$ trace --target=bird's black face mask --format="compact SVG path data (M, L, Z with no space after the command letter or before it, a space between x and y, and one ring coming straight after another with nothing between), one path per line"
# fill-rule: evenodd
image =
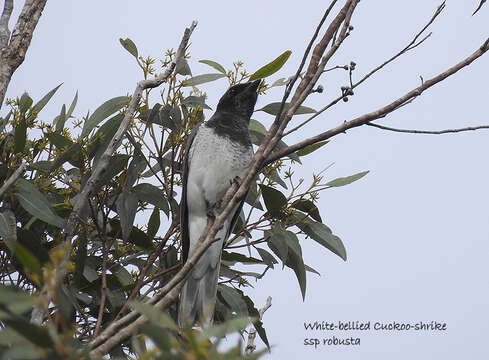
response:
M236 115L249 119L253 112L257 99L257 90L261 80L257 80L249 83L240 84L230 87L222 97L217 106L217 110L225 112L231 112Z

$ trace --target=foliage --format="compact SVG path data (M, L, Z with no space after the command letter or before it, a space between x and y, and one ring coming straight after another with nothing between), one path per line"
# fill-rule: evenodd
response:
M303 158L327 143L315 144L268 165L255 180L246 198L246 205L223 253L214 327L199 334L187 329L179 333L173 321L176 315L176 305L172 304L162 312L142 303L167 283L181 266L178 207L181 178L181 163L187 137L194 126L205 119L204 109L210 109L205 95L197 85L226 78L230 85L252 79L265 78L279 71L291 53L287 51L250 75L238 60L229 71L213 60L199 60L219 72L192 76L187 54L158 96L148 89L139 105L136 118L98 182L85 211L88 221L79 223L68 266L69 272L61 285L53 281L53 269L62 265L66 248L61 230L81 189L121 122L130 97L123 95L107 100L90 115L80 118L74 116L78 95L51 121L44 120L40 112L56 93L58 85L35 104L27 93L7 102L10 111L0 122L0 184L4 183L22 163L27 163L27 171L0 198L0 282L0 318L5 327L0 333L0 350L6 358L77 358L89 356L87 343L131 308L149 317L150 322L140 328L140 332L112 349L111 357L125 357L129 353L141 359L190 358L234 359L243 356L241 343L225 352L218 351L219 339L231 332L243 332L251 318L261 338L268 347L267 334L258 317L257 307L246 294L247 286L265 276L268 270L280 262L295 273L302 296L306 295L306 272L317 272L307 265L300 245L312 240L346 260L346 251L341 241L324 222L316 205L320 191L350 183L364 176L366 172L347 177L326 181L322 172L313 175L309 184L294 175ZM146 80L158 73L155 59L141 56L133 41L120 39L121 44L135 59ZM265 126L254 118L249 125L254 145L260 145L266 134ZM33 305L41 307L48 316L40 327L29 322ZM38 295L41 288L47 288L54 295L51 303L42 303ZM280 79L269 85L264 79L259 90L263 94L272 87L285 85L286 81ZM280 103L272 102L259 110L276 115ZM168 50L160 65L164 69L176 54ZM295 115L314 113L313 109L302 105ZM156 347L146 348L145 336L151 340ZM276 149L286 147L281 140Z

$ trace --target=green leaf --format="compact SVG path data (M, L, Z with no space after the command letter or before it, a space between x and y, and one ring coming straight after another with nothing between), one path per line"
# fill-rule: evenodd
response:
M263 111L269 114L273 115L277 115L280 110L281 102L276 102L268 104L267 105L260 109L256 110L257 111ZM317 111L309 107L303 106L299 106L296 110L295 115L308 114L312 113L316 113ZM290 103L285 103L283 109L285 110L289 104Z
M197 107L199 106L205 109L213 110L206 104L205 103L205 97L203 96L189 96L183 100L183 104L187 106L188 107Z
M102 175L98 180L96 184L96 189L97 189L106 184L110 182L124 169L125 169L130 156L125 154L114 154L111 158L106 168L104 173Z
M27 309L35 304L35 299L26 293L21 291L17 291L17 288L9 287L4 285L0 285L0 310L1 318L11 317L6 311L2 311L2 308L5 308L12 313L16 314L20 313L17 310L21 308Z
M132 276L126 268L117 263L114 263L110 265L110 270L113 275L115 275L118 280L122 286L126 286L130 285L134 283L134 280Z
M170 354L171 344L173 337L165 331L162 331L162 327L152 324L145 323L140 327L141 331L146 335L151 338L151 339L159 349L166 352ZM165 359L171 359L170 355L167 357L159 357L158 359L164 360Z
M129 38L124 39L120 38L119 40L122 46L132 55L137 59L138 55L138 50L134 42Z
M54 145L59 149L61 149L65 147L73 146L73 142L64 136L60 134L56 133L47 133L46 136L49 142Z
M49 224L63 229L64 220L53 212L46 197L40 192L34 184L24 179L21 178L16 181L16 196L22 206L28 213Z
M179 58L176 63L175 70L176 73L182 75L192 75L192 73L188 63L186 59L182 58Z
M281 259L284 264L286 263L288 255L288 247L287 245L281 236L274 231L265 231L265 237L267 237L267 244L270 249Z
M184 87L200 85L201 84L217 80L218 79L225 77L227 75L220 73L209 73L211 74L206 74L198 75L189 79L183 81L183 83L182 83Z
M276 264L279 262L273 257L274 256L264 249L260 248L255 249L257 250L264 263L273 269L274 268L274 264Z
M340 238L332 233L331 229L322 223L314 221L308 218L303 219L300 215L296 215L298 221L299 222L295 225L314 240L334 253L339 256L346 262L347 257L345 248Z
M24 92L19 101L19 109L22 114L24 114L28 111L31 106L33 102L32 98L29 96L27 92Z
M165 313L157 309L153 306L148 304L133 301L130 303L130 307L148 318L149 322L161 327L176 331L178 334L179 328L171 318Z
M52 164L50 170L51 172L55 170L66 162L78 156L81 156L81 145L77 143L76 143L71 146L63 153L56 158Z
M239 318L234 318L218 325L211 327L203 329L198 335L198 339L202 340L207 339L214 337L219 339L225 337L225 336L234 332L240 331L246 328L250 324L251 319L247 317L237 317Z
M16 242L13 244L15 256L19 262L23 265L24 269L28 269L31 272L36 274L41 275L41 265L39 260L25 247L18 242Z
M147 235L149 239L153 239L159 229L160 225L160 216L159 212L160 212L158 207L154 207L148 223Z
M155 186L151 184L146 183L142 183L135 186L133 190L137 197L139 201L147 202L161 209L168 217L169 211L169 207L168 203L166 199L166 194L162 190Z
M287 205L287 200L285 196L279 191L271 187L265 185L259 184L265 204L268 211L272 217L276 217L280 214L282 209Z
M249 125L249 131L252 143L258 146L260 146L266 136L267 130L264 125L255 119L251 119ZM276 145L274 151L282 149L289 146L283 141L279 140ZM300 163L300 157L295 153L293 153L288 156L291 159Z
M132 191L124 189L119 196L116 202L116 206L120 219L121 227L122 231L123 239L127 241L131 233L133 226L134 219L137 211L138 203L138 198Z
M199 60L200 63L203 63L212 67L220 72L224 74L226 74L226 71L224 67L218 63L211 60Z
M369 171L365 171L346 177L341 177L333 180L325 184L328 186L333 187L338 187L350 184L360 179L370 172Z
M241 295L233 288L219 283L218 288L218 293L221 295L225 302L230 308L234 312L239 316L248 316L248 311L247 306Z
M126 173L126 177L124 187L129 188L136 182L138 178L140 173L145 170L147 164L144 155L141 151L139 147L134 150L133 158L128 167ZM128 137L132 135L126 134Z
M311 153L328 143L328 141L323 141L319 142L309 145L302 149L297 151L296 154L299 156L303 156L307 155Z
M320 222L322 222L322 220L320 216L319 210L315 204L311 201L306 199L301 199L294 202L290 205L294 208L306 213L314 219Z
M23 152L25 147L27 134L27 124L26 119L22 118L18 125L15 127L14 138L14 152L17 153Z
M287 259L285 264L295 272L300 288L303 299L305 299L306 287L306 273L305 266L303 261L301 248L297 236L293 232L287 231L282 230L279 235L283 237L284 240L288 247L288 252Z
M87 120L84 124L81 136L85 136L89 134L97 125L105 119L125 106L128 100L128 96L120 96L111 99L107 101L100 106L95 111Z
M221 259L224 261L231 262L233 263L240 262L244 264L260 264L264 263L261 260L238 253L232 252L222 251L222 255Z
M77 91L73 100L68 110L66 117L69 118L70 118L74 110L78 100L78 91Z
M258 79L265 78L273 74L282 68L282 67L291 55L291 51L287 50L271 62L257 70L256 72L251 75L249 81L252 81Z
M0 214L0 235L4 240L11 241L16 241L16 219L14 214L11 210L5 209Z
M56 92L62 84L60 84L50 91L33 106L33 110L34 110L38 113L42 110Z
M67 119L66 112L66 106L67 105L63 104L60 115L57 116L54 121L55 128L55 132L59 133L60 132L63 130L65 123Z
M27 340L36 345L44 348L48 348L53 347L54 343L49 334L47 329L31 324L26 321L22 319L4 319L3 322L9 327L13 328L18 334L23 336Z
M136 227L133 226L128 239L127 242L131 243L141 248L146 249L152 249L152 239L148 238L146 234L141 230Z

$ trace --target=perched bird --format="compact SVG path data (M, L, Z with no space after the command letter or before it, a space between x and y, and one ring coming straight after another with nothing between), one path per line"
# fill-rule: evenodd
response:
M247 168L252 157L253 151L248 128L250 119L258 96L257 92L260 80L244 84L240 84L230 87L219 101L216 111L208 121L198 124L189 135L183 161L183 186L180 210L181 231L184 263L196 247L199 239L207 223L207 217L218 204L235 179ZM233 209L216 235L216 241L210 246L191 270L181 291L179 311L179 326L190 325L209 326L212 322L216 297L222 247L232 231L245 199Z

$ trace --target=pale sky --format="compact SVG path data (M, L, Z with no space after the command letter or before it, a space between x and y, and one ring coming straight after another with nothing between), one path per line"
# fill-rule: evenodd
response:
M308 239L301 241L305 262L320 272L321 277L308 273L306 299L303 303L294 272L277 266L250 293L257 306L263 305L267 296L272 296L272 307L265 313L264 324L273 350L267 359L355 359L483 359L489 355L486 338L489 331L488 257L489 253L488 206L488 130L441 136L388 133L371 127L362 127L336 137L326 146L304 159L304 166L296 168L296 173L308 180L312 174L334 163L325 175L330 179L370 169L369 175L354 184L322 193L319 205L323 220L344 241L348 257L347 263ZM247 1L237 2L89 1L49 0L24 62L13 77L6 97L19 96L26 89L35 100L60 83L65 83L42 114L45 120L54 118L64 103L70 103L77 89L80 97L74 115L80 118L109 98L133 92L140 75L132 57L120 46L118 38L130 37L142 54L160 58L166 49L177 47L184 29L195 19L200 22L192 36L190 65L195 75L214 71L197 60L212 59L228 68L239 58L251 73L289 48L293 52L288 62L271 80L291 75L300 61L304 49L328 2ZM382 106L420 84L419 76L428 79L474 52L488 36L489 8L483 7L476 16L470 17L478 2L449 0L444 12L431 27L432 37L420 47L390 66L356 90L350 101L317 118L302 132L284 140L290 144ZM352 20L354 30L330 65L343 65L355 60L357 78L401 49L433 14L440 1L425 0L399 1L361 1ZM388 126L431 130L489 124L487 113L489 55L485 55L471 66L428 91L412 103L379 122ZM438 321L447 325L446 331L310 331L304 329L304 321L358 321L411 323ZM305 105L318 109L339 93L339 87L347 83L347 72L336 72L320 80L326 92L312 95ZM334 338L360 338L360 346L305 346L305 338ZM208 103L213 109L228 83L222 80L201 86L208 95ZM282 96L279 89L259 98L257 108L276 101ZM255 117L268 126L273 117L258 112Z

